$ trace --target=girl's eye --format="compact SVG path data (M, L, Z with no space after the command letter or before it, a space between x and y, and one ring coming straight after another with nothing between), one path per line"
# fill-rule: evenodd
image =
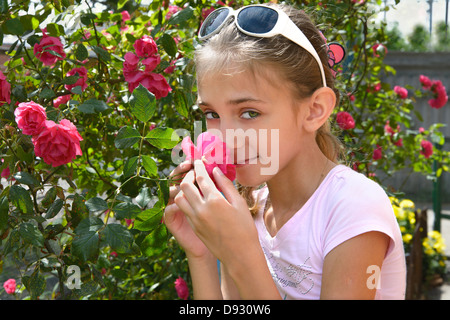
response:
M219 117L219 116L216 112L208 111L203 114L205 114L205 118L208 119L218 119Z
M253 119L259 116L260 114L258 112L254 111L246 111L244 112L243 112L241 117L245 119Z

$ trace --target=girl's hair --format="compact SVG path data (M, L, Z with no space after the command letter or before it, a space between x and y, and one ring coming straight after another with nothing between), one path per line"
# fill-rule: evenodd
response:
M196 50L195 58L198 80L212 72L216 73L220 71L231 74L248 70L254 74L258 73L266 77L270 76L268 70L276 70L281 79L289 84L294 97L301 100L310 96L318 89L323 86L319 67L315 59L304 49L281 35L269 38L261 38L248 36L239 31L234 23L230 23L217 34L210 38L203 46ZM322 62L326 77L327 86L334 91L339 102L339 93L334 86L335 79L328 65L328 48L320 32L306 13L289 6L269 3L268 6L275 6L284 11L306 36L317 52ZM332 133L329 120L316 132L316 141L320 149L328 159L336 163L338 162L343 152L342 145L337 137ZM238 184L238 189L247 201L251 212L255 214L258 209L256 200L253 196L254 187L246 187Z

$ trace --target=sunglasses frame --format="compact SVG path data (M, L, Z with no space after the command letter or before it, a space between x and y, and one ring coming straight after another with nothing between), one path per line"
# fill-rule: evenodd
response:
M234 22L237 28L243 33L250 36L265 38L269 38L277 35L281 35L295 43L310 53L316 61L319 66L321 74L323 86L327 87L325 74L321 60L313 46L306 36L288 16L284 11L264 5L260 5L256 4L256 5L245 6L237 10L230 7L225 7L217 9L210 14L210 15L219 10L228 10L228 15L218 27L213 31L205 36L201 36L203 29L203 27L208 20L209 15L205 20L200 28L198 36L199 40L203 41L206 40L219 32L230 18L234 16ZM271 31L264 33L253 33L242 29L238 22L238 16L241 11L253 7L262 7L278 12L278 20Z

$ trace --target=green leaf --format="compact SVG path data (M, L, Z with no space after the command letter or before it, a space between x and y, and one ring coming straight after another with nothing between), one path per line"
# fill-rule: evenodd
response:
M19 36L21 36L24 32L25 31L23 26L21 22L18 18L12 18L14 19L7 20L5 23L6 30L11 34Z
M75 231L76 234L81 235L81 234L93 231L95 232L97 231L104 226L103 222L100 218L96 217L88 217L80 222Z
M120 224L108 224L103 231L102 234L104 234L106 243L111 247L111 249L119 253L125 253L129 252L133 243L133 237L129 230L124 226Z
M124 149L132 146L141 139L141 136L139 132L135 129L129 126L125 126L121 128L120 128L115 139L115 144L116 148L120 149Z
M138 156L134 156L136 157L132 157L127 160L124 166L123 173L124 178L127 178L131 176L136 172Z
M85 206L85 201L83 197L79 194L75 193L69 218L73 228L75 228L79 225L80 221L81 221L89 216L89 211L86 205Z
M98 197L94 197L86 201L85 205L86 205L88 209L91 213L95 213L101 211L105 211L108 209L108 205L106 201L103 199Z
M83 113L88 114L98 113L106 110L110 108L106 105L106 102L93 98L86 101L80 105L78 106L78 110Z
M87 49L83 44L79 44L75 52L75 57L76 55L77 60L82 61L88 58L88 51Z
M145 122L149 121L155 111L156 107L156 100L154 94L152 93L146 88L141 84L133 91L133 92L130 98L130 105L132 114L140 121Z
M97 259L99 248L99 235L97 231L90 231L79 234L75 237L72 243L72 254L84 261L84 262L89 261L94 261Z
M33 176L26 172L19 171L13 175L13 178L17 180L20 183L32 186L37 186L40 184L38 180Z
M105 62L109 62L111 59L110 53L104 49L100 47L96 46L92 46L93 51L94 51L99 59L104 61Z
M49 88L45 87L47 88L43 88L39 95L40 98L43 99L51 99L55 97L56 97L54 91Z
M178 50L177 47L175 40L169 34L165 33L161 38L162 46L169 56L175 57L177 53Z
M157 127L149 132L145 138L153 145L158 148L162 148L169 149L174 147L178 144L179 140L179 136L176 133L172 128L165 128Z
M43 276L39 273L39 269L36 269L30 277L27 282L26 288L27 288L30 293L31 299L37 299L40 295L44 293L46 286L46 281L44 276Z
M38 28L39 26L39 21L35 16L31 15L22 15L24 16L20 16L20 21L22 24L25 30L34 30Z
M188 20L194 16L194 9L191 7L189 6L184 9L172 15L168 22L166 22L170 25L176 25L184 22Z
M42 234L37 227L31 222L24 222L19 225L19 233L22 238L27 242L35 246L39 247L43 247L44 245L44 238Z
M11 203L15 206L22 212L26 214L32 214L33 212L33 204L29 191L25 190L22 186L14 185L10 188L9 195Z
M160 225L164 209L161 206L159 202L152 208L145 210L138 214L134 222L134 229L142 231L150 231L155 229Z
M188 109L186 96L180 91L175 91L173 97L176 109L179 114L187 118L189 115Z
M157 166L155 162L150 156L146 155L142 155L142 163L144 168L147 172L149 175L154 177L158 176L158 170Z
M2 196L1 198L0 196L0 230L6 228L8 220L9 210L9 206L8 199L6 196Z
M57 199L57 200L53 202L51 206L49 208L45 216L46 219L50 219L54 217L59 213L62 208L64 203L63 200L59 199Z
M119 0L117 6L117 8L118 10L122 8L129 0Z
M138 205L131 203L127 202L123 202L116 205L115 205L113 210L117 219L124 219L124 218L128 219L132 219L136 217L142 210L141 209Z
M159 224L159 226L153 230L150 234L146 236L140 244L140 248L143 253L147 256L151 256L156 255L161 253L165 250L167 246L168 234L166 226L163 224Z

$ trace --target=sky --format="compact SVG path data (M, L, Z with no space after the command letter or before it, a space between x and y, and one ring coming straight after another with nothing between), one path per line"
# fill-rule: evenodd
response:
M422 24L428 29L430 24L428 9L429 11L429 5L428 0L401 0L400 3L386 13L386 20L389 27L394 25L395 22L398 22L398 26L400 30L405 36L409 35L416 24ZM432 17L433 25L440 21L445 21L446 0L434 0L433 3ZM395 4L395 0L387 0L389 4Z

